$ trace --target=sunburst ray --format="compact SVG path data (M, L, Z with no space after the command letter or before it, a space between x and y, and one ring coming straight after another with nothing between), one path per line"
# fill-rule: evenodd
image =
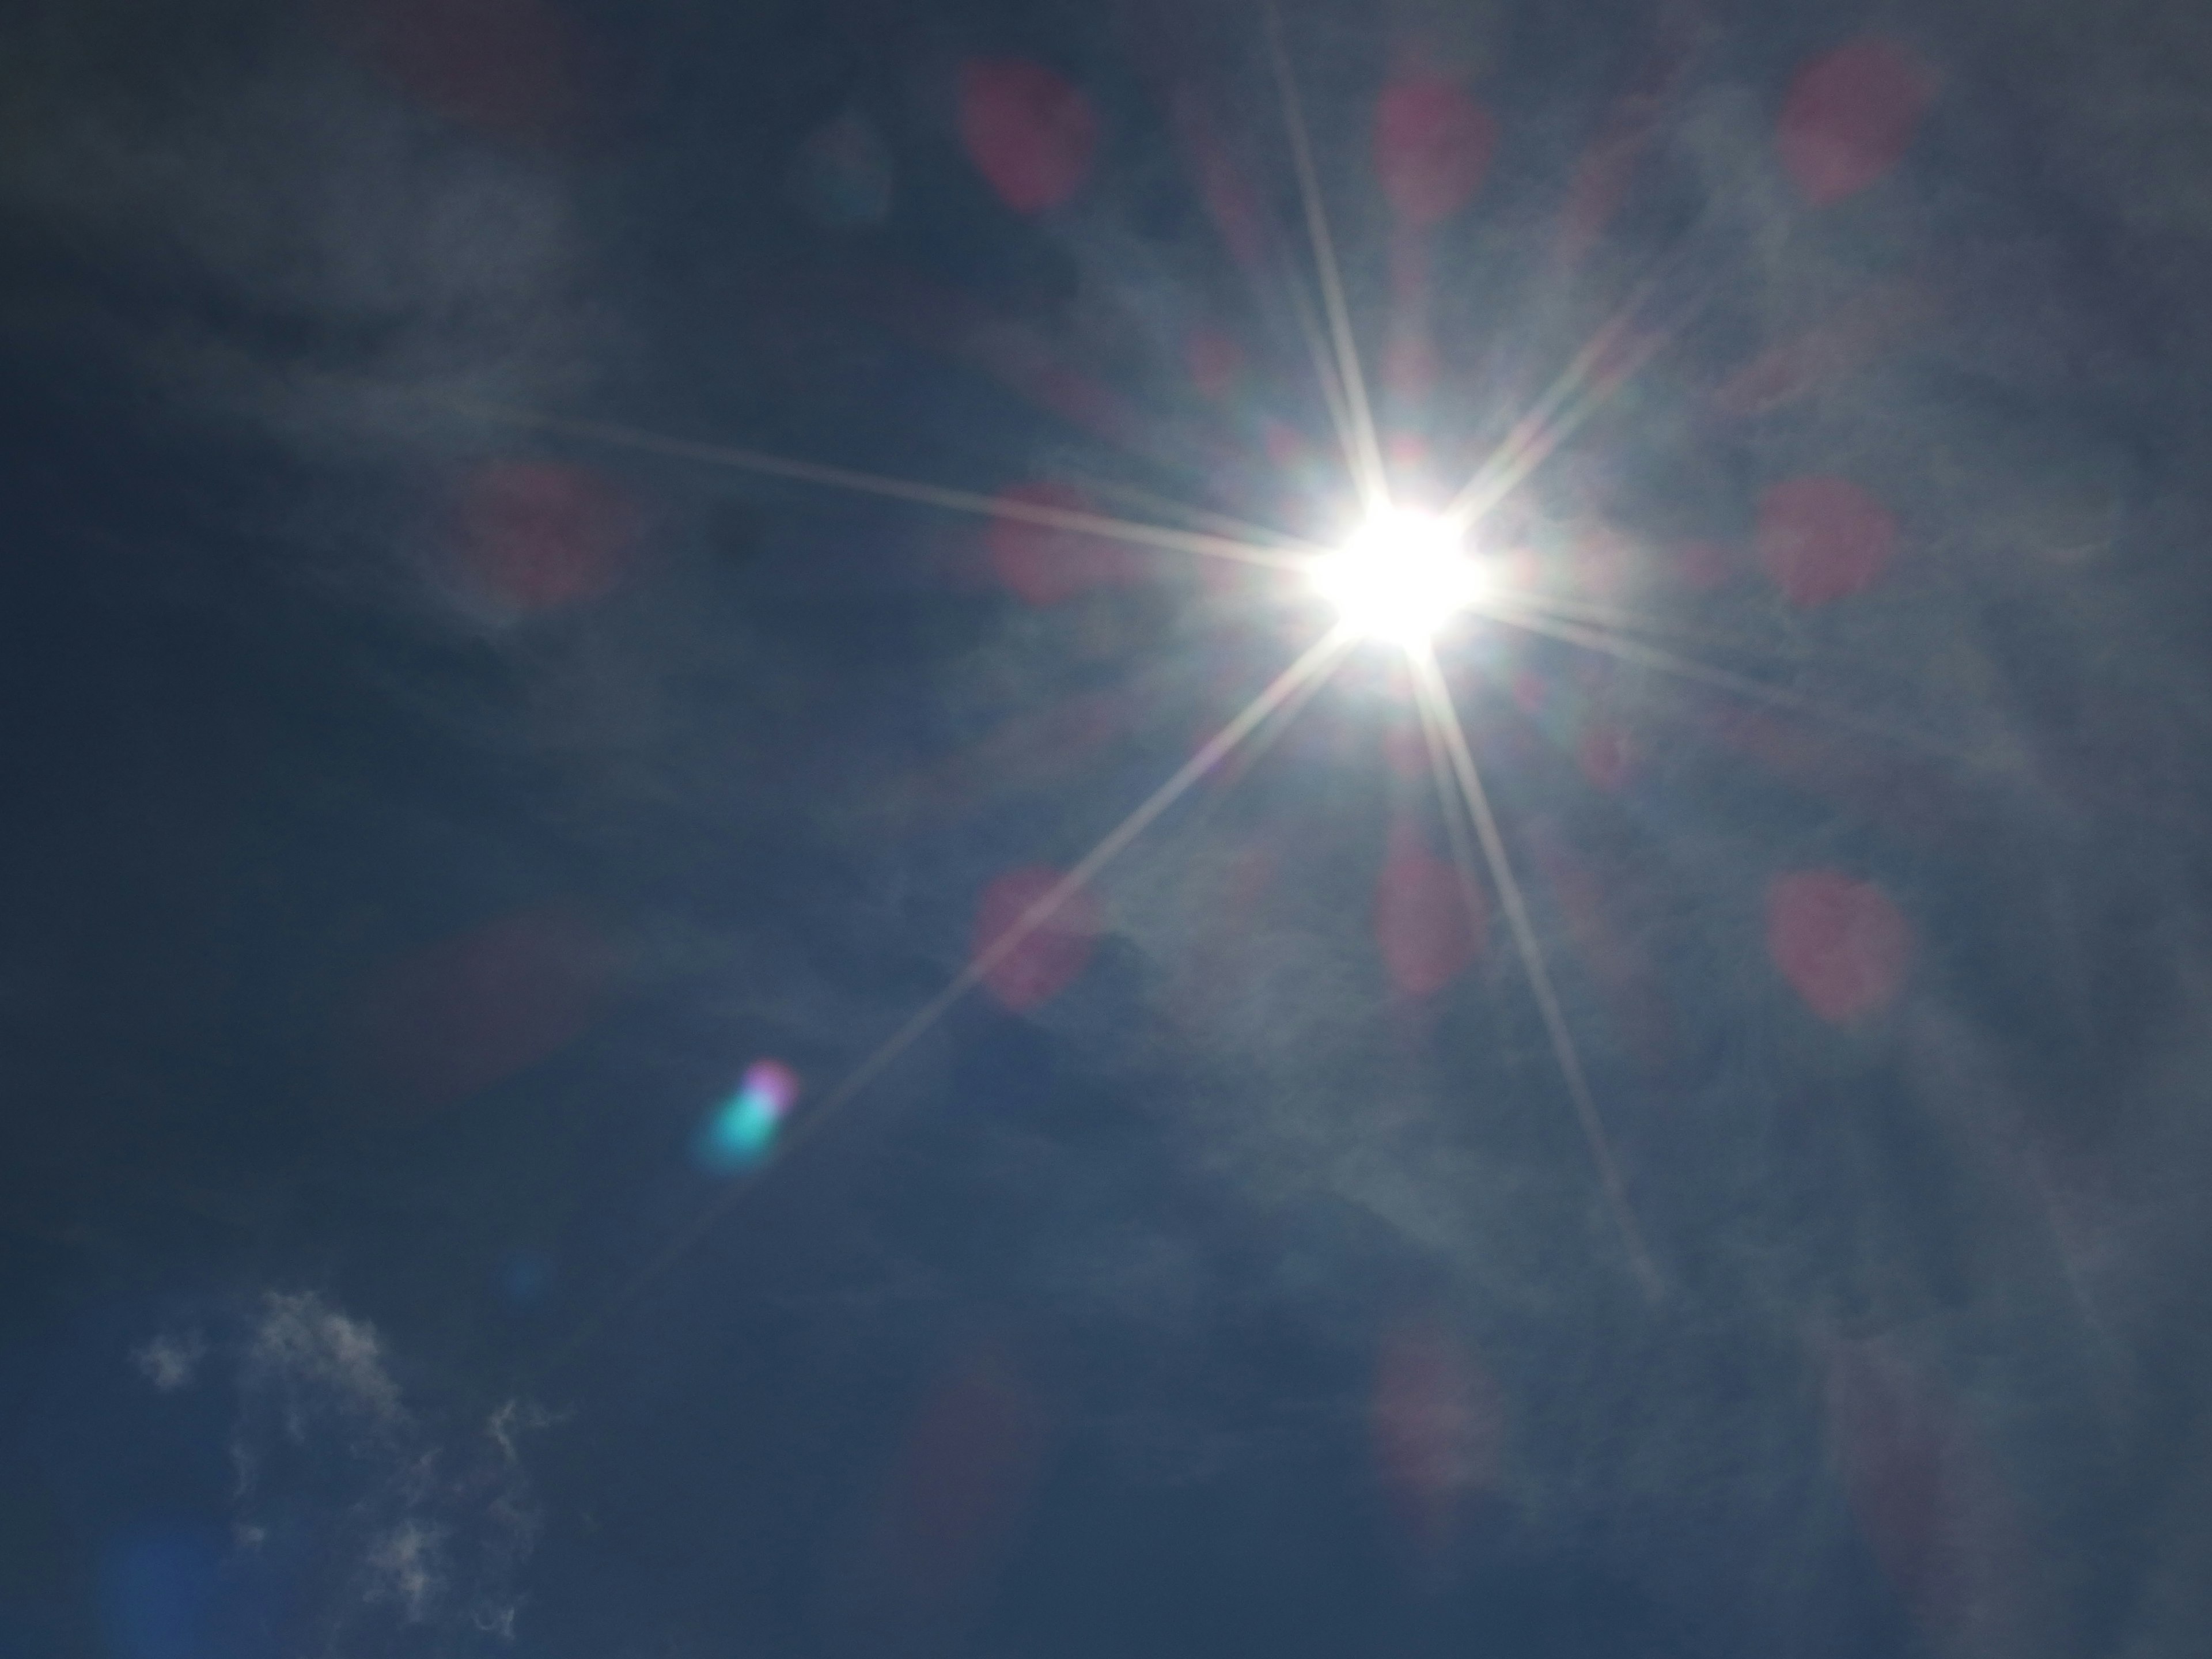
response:
M1669 342L1674 329L1654 329L1620 348L1634 312L1632 306L1599 331L1528 415L1523 416L1446 507L1444 516L1471 524L1485 516L1510 495ZM1623 353L1618 360L1597 370L1607 354L1618 349Z
M991 972L1020 946L1194 785L1308 684L1327 677L1352 643L1350 631L1340 626L1329 631L1287 666L1040 897L1032 902L1005 932L975 955L963 969L813 1106L795 1120L779 1152L782 1157L816 1135ZM740 1199L745 1189L735 1187L704 1210L631 1279L620 1294L556 1351L550 1363L557 1364L581 1349L610 1322L698 1245Z
M1483 852L1588 1149L1598 1172L1601 1188L1636 1278L1649 1299L1656 1301L1663 1294L1663 1283L1636 1221L1620 1170L1542 949L1447 685L1431 651L1408 651L1419 696L1424 698L1443 741L1450 769Z
M1260 545L1234 538L1169 527L902 478L733 446L668 436L618 423L550 415L471 400L452 399L448 405L474 417L673 458L988 518L1009 520L1146 546L1281 569L1302 569L1305 560L1323 549L1285 537L1271 545Z
M1268 41L1331 337L1334 345L1339 378L1357 447L1354 478L1364 506L1371 511L1388 506L1389 498L1387 474L1351 325L1346 295L1295 78L1284 36L1279 8L1270 0L1266 8Z
M1825 700L1720 668L1644 641L1624 637L1604 629L1550 617L1493 598L1486 599L1482 614L1509 625L1724 691L1971 769L1997 770L2003 765L2002 759L1966 750L1912 730L1855 714Z

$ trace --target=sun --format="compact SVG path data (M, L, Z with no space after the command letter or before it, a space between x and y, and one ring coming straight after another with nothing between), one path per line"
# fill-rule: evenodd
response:
M1309 571L1312 587L1335 605L1346 626L1363 635L1407 647L1423 646L1445 624L1480 596L1484 584L1481 568L1468 551L1463 526L1449 518L1389 507L1376 511L1340 548L1315 560Z
M1366 503L1366 514L1334 545L1203 508L1178 509L1184 524L1145 522L1103 512L1083 489L1008 488L992 494L744 447L663 435L619 424L449 399L464 411L557 434L949 512L1073 538L1224 560L1290 577L1337 611L1337 623L1324 629L1081 856L1023 896L955 975L833 1085L794 1115L795 1092L744 1089L715 1121L705 1146L719 1169L756 1170L816 1135L972 990L987 983L1156 822L1248 744L1261 752L1365 640L1400 651L1407 672L1400 682L1420 724L1462 894L1477 922L1490 913L1483 878L1508 927L1631 1268L1655 1302L1664 1287L1631 1206L1578 1048L1434 642L1462 614L1475 608L1497 623L1760 695L1752 683L1546 613L1512 577L1510 557L1473 532L1662 343L1625 356L1619 346L1636 302L1597 334L1440 509L1396 506L1280 27L1269 8L1270 41L1312 253L1322 315L1306 317L1321 393L1341 447L1348 500ZM609 1315L691 1249L743 1189L732 1185L638 1274ZM606 1322L604 1315L569 1344L571 1350Z

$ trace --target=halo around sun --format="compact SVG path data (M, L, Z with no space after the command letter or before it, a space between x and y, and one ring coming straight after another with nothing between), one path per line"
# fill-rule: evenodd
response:
M1346 626L1362 635L1409 647L1420 646L1481 594L1483 574L1465 548L1463 526L1454 520L1407 509L1389 507L1376 510L1339 549L1316 560L1309 574L1313 588L1335 605Z

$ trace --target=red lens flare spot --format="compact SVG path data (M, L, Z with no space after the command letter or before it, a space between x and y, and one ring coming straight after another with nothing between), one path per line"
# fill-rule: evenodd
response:
M1644 561L1639 549L1626 536L1608 525L1595 524L1589 526L1574 547L1571 558L1575 583L1583 594L1609 602L1624 599L1636 579Z
M1186 364L1193 386L1203 397L1218 401L1227 398L1234 389L1244 367L1243 350L1231 337L1218 330L1200 328L1191 332L1186 342Z
M1656 35L1650 50L1613 101L1601 126L1584 151L1573 175L1561 217L1557 248L1560 260L1571 265L1589 252L1615 214L1626 204L1641 161L1659 131L1661 120L1692 58L1698 26L1695 6L1662 5Z
M1382 1487L1401 1525L1424 1550L1433 1553L1447 1544L1460 1507L1472 1492L1497 1486L1502 1461L1504 1415L1503 1393L1468 1352L1435 1322L1404 1322L1385 1334L1377 1352L1369 1414L1373 1451Z
M1560 260L1570 264L1579 262L1597 242L1602 231L1625 203L1645 143L1643 133L1607 131L1594 143L1577 164L1562 213L1557 244Z
M1406 223L1419 228L1431 228L1463 210L1480 189L1491 161L1497 138L1495 121L1461 86L1439 76L1413 74L1397 80L1384 89L1376 106L1373 141L1375 169L1386 199Z
M1769 488L1759 501L1754 533L1759 562L1790 603L1805 609L1818 606L1866 591L1881 577L1895 554L1898 533L1895 518L1878 500L1856 484L1838 477L1814 475L1790 479Z
M1732 374L1713 392L1713 407L1723 416L1742 417L1765 415L1805 398L1863 369L1927 325L1937 313L1929 294L1910 282L1893 281L1875 284L1857 294L1809 331L1772 346Z
M1294 427L1278 420L1268 418L1263 423L1262 443L1269 464L1280 470L1295 472L1312 470L1316 466L1317 451L1312 442Z
M1393 775L1403 781L1415 781L1428 775L1432 768L1427 738L1417 726L1401 721L1389 726L1384 732L1382 746L1385 761Z
M1016 868L997 878L985 890L979 902L973 937L974 958L979 962L992 958L981 975L985 988L1003 1006L1017 1012L1039 1007L1071 986L1086 968L1102 922L1098 904L1088 890L1076 889L1042 918L1030 921L1032 908L1042 902L1064 878L1064 872L1046 866ZM1027 931L993 959L992 955L1009 936L1021 931L1027 922Z
M1393 984L1404 994L1421 999L1441 990L1474 961L1486 943L1487 915L1470 908L1467 890L1453 864L1431 854L1413 830L1402 826L1394 830L1375 894L1374 927L1378 947Z
M1672 568L1674 574L1684 586L1696 592L1709 592L1724 585L1731 573L1735 557L1727 547L1715 541L1695 541L1684 544L1674 550Z
M503 459L481 467L462 486L457 511L459 551L469 578L484 599L501 607L527 615L549 612L600 598L615 586L633 561L642 519L629 498L609 480L583 468L547 462Z
M605 1010L612 980L613 953L608 943L580 916L562 907L519 912L427 947L381 970L365 988L356 1010L370 1066L398 1097L419 1107L441 1106L462 1101L552 1055L586 1030Z
M1419 433L1396 432L1385 434L1382 443L1386 461L1390 467L1408 473L1418 473L1425 469L1431 454L1429 441Z
M1777 126L1777 145L1781 166L1802 194L1816 207L1833 204L1879 181L1901 161L1936 88L1933 72L1903 46L1884 38L1869 37L1846 45L1804 64L1793 80Z
M1196 179L1200 198L1232 257L1246 270L1257 269L1265 263L1267 243L1265 211L1249 179L1203 118L1193 116L1184 120L1185 149Z
M972 59L960 69L958 125L963 143L970 159L1003 202L1018 213L1036 213L1060 205L1078 192L1091 168L1099 137L1097 117L1088 99L1065 77L1042 64L1023 59Z
M1382 364L1382 383L1391 397L1409 404L1431 396L1441 374L1438 356L1433 343L1425 332L1409 328L1396 333L1386 344ZM1418 434L1401 432L1389 434L1389 463L1410 471L1419 468L1427 457L1428 443Z
M1620 790L1629 779L1634 757L1634 750L1626 734L1611 723L1592 723L1583 734L1578 757L1583 775L1595 787L1611 793Z
M2017 1501L1972 1419L1947 1389L1882 1338L1863 1341L1825 1340L1825 1403L1831 1451L1855 1520L1898 1595L1945 1652L1970 1628L1980 1638L1972 1651L2021 1652L2038 1592L2029 1579L2032 1551Z
M1125 584L1140 573L1134 550L1106 538L1009 516L993 518L986 530L986 544L993 571L1006 588L1030 605L1041 607L1059 604L1096 588ZM1071 485L1048 481L1012 486L1000 492L997 499L1016 507L1042 508L1058 512L1097 514L1098 507L1082 491Z
M1833 1024L1846 1024L1882 1008L1894 1000L1902 985L1912 951L1911 930L1905 916L1877 886L1830 870L1814 870L1779 877L1771 884L1767 897L1767 943L1771 956L1784 976L1816 1016Z
M544 142L574 129L585 112L581 41L569 20L544 0L337 0L334 22L339 37L421 103L453 120L513 139Z
M917 1414L890 1480L884 1514L886 1549L910 1593L930 1603L958 1599L996 1564L1026 1507L1044 1461L1049 1428L1042 1407L1008 1358L996 1346L986 1345L940 1383Z

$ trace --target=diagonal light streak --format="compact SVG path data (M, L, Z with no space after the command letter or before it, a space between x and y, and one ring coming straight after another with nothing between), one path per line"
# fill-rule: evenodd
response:
M1648 1297L1656 1302L1664 1288L1629 1205L1623 1182L1559 998L1455 710L1432 653L1425 649L1408 653L1419 694L1427 701L1461 796L1471 818L1521 956L1552 1047L1607 1200L1637 1278Z
M1446 508L1447 516L1480 517L1474 503L1480 500L1493 478L1510 466L1525 449L1542 439L1546 422L1582 387L1590 370L1626 325L1633 309L1633 301L1602 326L1537 401L1514 425L1488 455Z
M1474 936L1480 939L1487 929L1487 917L1468 823L1462 814L1436 710L1430 697L1417 684L1415 702L1440 810Z
M1557 427L1547 429L1546 424L1574 396L1629 327L1647 300L1694 254L1695 241L1686 237L1656 260L1609 319L1603 324L1542 397L1494 448L1445 511L1470 522L1486 514L1522 480L1689 320L1704 301L1702 293L1687 301L1673 320L1656 328L1632 358L1610 370L1579 407L1571 411Z
M1484 614L1515 627L1728 692L1971 769L1996 769L2003 763L1991 757L1971 753L1917 732L1851 713L1826 701L1721 668L1601 629L1564 621L1492 597L1484 602Z
M785 1158L844 1109L991 971L1016 950L1200 779L1307 684L1326 678L1352 642L1353 631L1340 624L1286 667L1047 891L809 1111L797 1120L777 1151ZM702 1241L747 1190L738 1186L704 1210L631 1280L624 1291L551 1356L549 1365L562 1363Z
M617 423L553 416L471 400L452 399L449 405L471 416L622 447L981 516L1019 521L1141 545L1279 568L1304 568L1305 553L1323 551L1317 545L1287 540L1270 548L1233 538L1149 525L1101 514L1009 499L732 446L671 437Z
M1521 420L1445 509L1443 516L1470 523L1484 516L1516 489L1670 341L1672 330L1656 330L1638 341L1623 360L1591 382L1593 368L1626 327L1632 313L1627 308L1598 332L1530 412ZM1562 415L1558 412L1579 391L1582 398Z
M1357 486L1364 465L1358 428L1346 400L1328 339L1304 285L1294 271L1286 273L1285 284L1295 319L1311 359L1322 398L1343 454L1347 471Z
M1358 461L1353 472L1364 505L1371 511L1389 506L1389 497L1387 477L1350 322L1343 284L1321 193L1302 107L1284 38L1279 8L1270 0L1267 7L1268 40L1327 315L1336 353L1338 374L1357 444Z
M1583 625L1641 643L1643 636L1677 644L1708 647L1741 657L1764 659L1784 667L1818 666L1806 652L1773 640L1753 640L1732 631L1696 626L1630 606L1501 582L1492 577L1485 586L1478 605L1529 613L1550 621Z
M1117 501L1153 514L1176 518L1199 529L1259 548L1279 548L1287 552L1310 551L1313 544L1291 533L1191 503L1177 501L1121 481L1098 477L1079 469L1054 465L1049 468L1050 476L1063 478L1091 495L1107 501Z
M1222 781L1224 787L1243 781L1287 732L1299 714L1329 682L1330 674L1320 672L1301 682L1291 693L1278 702L1249 743L1231 757L1224 770ZM1345 635L1345 650L1352 643L1350 629L1340 629Z
M1201 746L1173 774L969 963L810 1113L787 1143L797 1140L801 1131L812 1131L863 1089L956 1003L1020 945L1208 771L1227 757L1279 707L1335 663L1350 642L1350 630L1339 627L1309 648Z

